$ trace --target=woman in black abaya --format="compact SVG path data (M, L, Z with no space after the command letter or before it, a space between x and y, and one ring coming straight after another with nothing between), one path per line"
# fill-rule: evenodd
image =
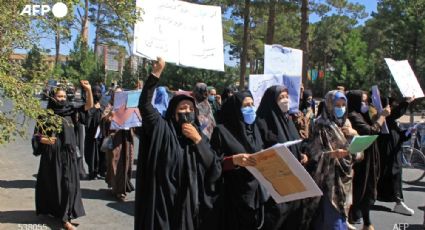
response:
M135 229L140 230L165 229L179 229L183 230L202 229L217 229L212 226L218 222L210 219L213 215L209 215L214 203L215 182L221 177L221 166L220 161L209 145L207 137L200 132L194 98L184 95L175 96L170 102L164 119L151 103L154 91L157 86L160 75L165 65L164 61L159 58L153 69L152 73L146 82L139 103L139 108L143 117L143 123L141 131L141 143L138 161L136 181L135 220Z
M264 148L268 148L278 143L284 143L288 141L292 141L301 139L295 126L288 113L289 109L289 98L287 88L280 86L272 86L266 90L259 106L257 113L257 122L264 144ZM290 229L298 227L300 219L296 218L301 216L300 209L299 211L300 202L296 201L288 203L277 204L271 199L267 202L266 209L266 220L265 225L266 229ZM307 159L306 155L301 153L300 144L289 146L290 150L301 163L306 163Z
M82 118L86 128L84 156L86 161L88 165L89 173L89 179L95 179L101 177L105 177L106 167L105 157L105 153L101 152L100 151L101 140L96 136L101 120L103 112L104 111L100 104L100 100L102 95L100 86L94 86L92 89L93 98L94 102L94 107L89 109L83 114Z
M378 183L378 200L386 202L396 202L393 211L399 213L407 215L414 215L414 210L409 208L403 201L402 178L401 180L402 171L400 151L402 144L410 138L410 135L406 135L406 130L402 130L397 124L396 120L405 114L409 105L413 98L409 98L399 104L391 98L382 98L382 106L385 107L390 104L391 108L391 114L386 118L386 122L389 132L388 134L380 134L377 141L380 155L380 172L381 174Z
M255 165L255 159L250 155L263 149L263 144L260 132L255 121L256 115L253 103L254 103L251 93L248 91L241 91L228 98L222 107L221 114L225 119L215 129L212 136L211 143L213 148L223 161L223 175L224 186L221 192L223 217L220 229L244 230L259 229L263 226L264 220L264 205L268 197L264 189L249 171L243 167Z
M358 214L361 212L363 218L364 230L370 230L374 229L370 217L370 209L377 197L377 185L380 172L378 143L374 142L369 148L364 151L364 159L353 166L354 171L353 186L353 204L350 211L349 222L354 223L359 218ZM347 93L348 105L348 116L353 128L357 131L359 135L378 135L385 120L385 117L389 115L391 111L389 107L385 108L382 113L378 116L376 120L372 120L369 115L369 104L367 94L360 90L354 90Z
M37 175L36 190L36 214L51 215L62 220L65 229L76 229L71 223L71 220L85 215L81 197L79 170L77 161L76 142L76 136L74 131L75 115L83 110L87 110L93 106L93 101L91 92L91 88L88 81L82 81L82 85L87 94L87 100L84 108L74 108L67 100L65 90L60 88L56 89L53 97L49 99L47 108L53 110L55 114L61 117L62 121L62 130L58 133L49 133L45 136L38 132L42 128L41 124L37 124L37 131L34 143L34 154L41 155L39 171Z

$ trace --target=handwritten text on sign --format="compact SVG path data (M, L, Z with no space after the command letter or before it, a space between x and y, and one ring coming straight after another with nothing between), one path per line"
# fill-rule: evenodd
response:
M197 68L224 71L224 61L221 8L216 6L208 6L189 3L181 1L165 0L137 0L135 4L143 10L142 19L135 24L134 48L133 53L153 60L158 56L164 57L166 61L175 63L179 65L189 66Z

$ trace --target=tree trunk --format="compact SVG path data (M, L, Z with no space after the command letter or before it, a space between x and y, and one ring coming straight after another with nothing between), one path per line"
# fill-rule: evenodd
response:
M240 64L241 62L240 80L240 84L239 86L241 90L245 88L245 76L246 72L247 56L249 29L250 20L249 16L250 12L250 0L245 0L244 15L244 22L243 37L242 50L240 60L241 58Z
M99 33L100 29L99 30L100 24L100 14L102 5L100 1L99 2L97 7L96 24L96 31L94 46L94 52L97 53L97 49L99 41L99 37L100 37Z
M55 32L56 32L55 37L55 67L57 66L59 62L60 48L60 44L61 40L60 35L59 26L58 24L58 26ZM59 21L58 23L59 25Z
M276 4L275 0L271 0L269 4L269 15L267 25L267 31L266 40L266 44L273 44L275 28L275 15L276 11L275 6Z
M308 88L307 70L308 68L309 58L309 52L308 41L309 35L308 31L309 23L309 16L308 12L309 4L309 0L302 0L301 13L301 39L300 44L301 48L303 51L303 55L302 76L302 81L304 84L305 88Z
M89 4L89 0L85 0L84 14L82 22L81 37L81 41L82 45L87 47L88 45L88 22Z

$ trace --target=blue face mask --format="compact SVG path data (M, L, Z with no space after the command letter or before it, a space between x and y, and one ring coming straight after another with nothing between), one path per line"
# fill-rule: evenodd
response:
M250 107L245 107L241 109L241 111L243 115L244 121L245 123L250 125L253 124L256 118L256 112L254 107L252 106L248 106Z
M215 101L215 96L211 96L213 95L209 96L208 97L208 101L213 102Z
M335 114L337 118L342 118L344 115L346 111L346 107L345 106L343 107L334 107Z
M362 102L361 109L361 113L367 113L369 111L369 107L366 103Z

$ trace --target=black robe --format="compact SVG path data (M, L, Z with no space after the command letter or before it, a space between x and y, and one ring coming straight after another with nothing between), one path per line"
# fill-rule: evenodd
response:
M264 144L264 148L268 148L278 143L284 143L288 141L292 141L301 139L295 126L288 113L283 113L278 106L277 99L282 91L286 90L286 88L279 86L272 86L266 90L257 111L257 122ZM292 229L299 226L300 219L296 217L301 217L301 210L299 209L300 201L295 201L287 203L276 204L273 199L269 199L266 206L265 213L266 217L264 225L265 229ZM301 156L301 144L289 146L290 150L298 160Z
M84 157L86 162L88 166L89 174L90 178L93 179L99 174L103 176L105 175L106 168L105 157L105 153L101 152L100 149L101 143L101 139L95 137L98 128L100 124L103 112L103 109L99 108L99 109L93 107L85 112L82 116L83 123L85 124L85 142Z
M220 229L244 230L255 229L259 226L261 226L264 219L264 204L268 198L265 194L264 189L249 171L242 167L223 172L223 187L221 191L220 201L222 216ZM241 109L243 99L248 96L252 97L249 92L238 92L224 103L221 110L222 116L227 118L223 120L223 124L218 125L214 130L211 140L211 144L216 152L222 159L240 153L254 153L263 149L263 144L260 133L256 123L250 125L244 124Z
M398 126L396 122L397 119L404 115L407 110L409 103L407 102L403 102L391 110L391 114L386 119L387 125L389 130L389 134L380 134L377 141L380 155L381 174L378 183L378 200L386 202L396 202L403 201L402 184L402 168L400 160L400 150L403 143L411 137L405 135L405 130L401 130Z
M77 147L76 136L74 130L74 120L75 114L80 110L68 107L67 111L61 114L55 113L63 117L62 132L54 134L57 138L55 144L51 145L46 145L36 141L33 144L35 155L41 155L35 191L36 207L36 214L51 215L60 219L64 222L86 215L83 205L81 196L79 172L79 167L77 160L76 145ZM53 136L53 133L48 134Z
M379 177L380 171L378 143L375 141L369 148L364 151L364 159L353 166L354 171L353 186L353 206L354 210L371 205L375 202L377 194L377 184ZM350 91L347 95L348 103L348 118L352 124L352 128L356 130L359 135L379 135L381 127L378 123L374 122L370 119L369 114L364 114L360 112L363 91L359 90Z
M146 82L138 105L143 118L140 147L137 167L135 213L135 229L139 230L160 229L180 229L184 230L199 229L206 229L205 225L209 223L207 218L212 208L215 196L215 183L220 178L221 166L219 159L209 145L206 136L202 135L202 141L196 145L181 134L181 128L176 128L175 113L178 103L183 100L189 100L194 103L193 98L183 95L176 96L170 101L165 120L151 104L153 94L159 79L151 75Z

